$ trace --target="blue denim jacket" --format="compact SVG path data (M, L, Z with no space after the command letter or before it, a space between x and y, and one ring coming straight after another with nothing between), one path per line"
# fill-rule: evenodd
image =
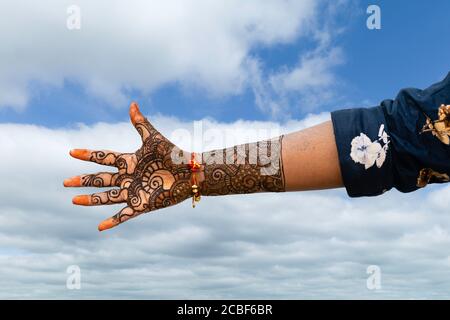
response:
M394 187L403 192L410 192L423 187L430 183L441 183L449 181L450 171L450 72L444 80L431 86L424 90L410 88L401 90L394 100L383 100L379 106L368 108L358 108L335 111L331 113L343 181L349 197L370 196L376 196Z

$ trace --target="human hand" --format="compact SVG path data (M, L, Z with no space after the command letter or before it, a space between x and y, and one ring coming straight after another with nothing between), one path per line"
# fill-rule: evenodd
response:
M72 201L75 205L93 206L126 203L125 207L112 217L101 222L98 227L99 231L106 230L143 213L152 211L179 203L192 196L191 183L190 184L191 170L187 164L190 154L181 150L157 131L141 113L137 104L132 102L129 111L131 121L142 138L142 146L134 153L122 153L103 150L97 151L82 149L75 149L70 151L70 155L75 158L117 168L118 172L102 172L94 174L85 174L64 180L64 187L118 187L104 192L75 196Z

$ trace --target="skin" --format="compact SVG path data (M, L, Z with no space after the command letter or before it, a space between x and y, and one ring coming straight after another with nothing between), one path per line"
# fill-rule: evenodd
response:
M194 153L194 157L200 165L198 172L194 173L198 191L203 196L226 195L240 193L297 191L343 187L331 120L310 128L265 141L238 146L232 148L201 153ZM142 145L135 153L124 153L101 150L74 149L70 151L70 155L75 158L117 168L115 172L101 172L93 174L84 174L64 180L64 187L113 187L108 191L86 195L75 196L72 201L76 205L88 206L116 204L120 203L125 205L118 213L100 223L98 227L99 231L109 229L141 214L177 204L193 196L193 174L189 165L192 154L177 147L156 130L140 111L138 105L133 102L130 106L130 119L141 137Z

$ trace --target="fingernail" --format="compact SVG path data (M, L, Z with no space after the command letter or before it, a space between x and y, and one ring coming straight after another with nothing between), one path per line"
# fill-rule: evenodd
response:
M98 225L98 229L100 232L111 228L115 227L117 224L116 220L112 218L110 218L105 220Z
M69 178L65 179L63 183L65 187L72 187L81 186L81 181L80 177L71 177L73 178Z
M87 150L85 149L73 149L70 151L70 155L75 158L81 159L85 159L87 155Z
M73 204L80 205L85 205L85 206L90 204L89 196L85 195L78 195L80 196L75 196L72 200Z
M138 105L136 102L132 102L130 106L130 113L131 123L132 121L133 125L136 125L137 122L140 122L144 120L144 118L141 113L139 109Z

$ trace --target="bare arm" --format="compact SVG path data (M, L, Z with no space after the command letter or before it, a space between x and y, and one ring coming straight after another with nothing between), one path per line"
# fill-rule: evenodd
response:
M331 120L312 127L286 135L283 139L282 157L286 183L286 191L296 191L342 187L343 185L339 164L337 150Z

